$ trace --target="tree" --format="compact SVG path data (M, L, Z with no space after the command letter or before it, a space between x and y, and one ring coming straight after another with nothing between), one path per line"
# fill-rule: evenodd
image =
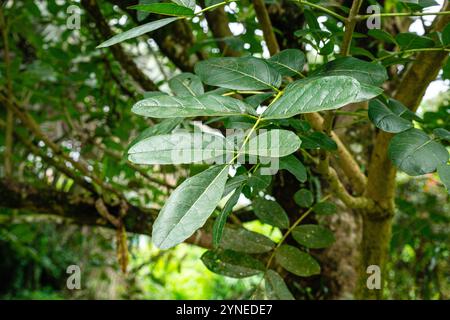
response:
M396 211L394 201L397 169L414 176L437 172L444 184L449 188L448 143L450 133L443 127L431 128L415 113L429 84L438 77L448 79L448 54L450 50L449 3L445 1L440 12L424 10L435 2L386 1L375 7L363 1L339 1L339 8L306 1L253 2L181 1L166 2L110 1L100 6L96 1L81 0L84 14L80 29L73 31L61 13L71 4L48 1L43 5L8 1L1 7L0 24L2 31L2 66L0 100L5 107L2 121L3 165L0 206L28 212L63 216L79 224L102 225L116 229L119 261L125 272L127 268L127 232L150 234L155 245L166 250L184 241L210 249L201 258L210 271L238 278L259 274L265 279L255 292L255 296L281 299L300 298L305 294L296 283L317 287L322 279L332 288L330 297L382 298L382 291L367 288L368 266L378 266L382 279L386 272L392 221ZM283 237L276 243L264 235L247 230L241 223L256 220L282 230ZM407 32L412 21L422 22L426 35ZM234 37L229 25L236 20L245 26L243 34ZM141 58L151 59L158 72L149 72ZM242 194L251 204L233 211ZM437 16L430 26L418 17ZM380 18L383 29L367 29ZM45 19L57 25L43 29ZM217 208L223 197L227 200L221 209ZM118 20L112 31L111 19ZM380 13L364 14L378 8ZM38 29L35 35L26 31Z

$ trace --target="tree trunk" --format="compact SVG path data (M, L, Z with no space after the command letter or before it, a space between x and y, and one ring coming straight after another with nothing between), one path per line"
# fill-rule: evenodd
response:
M356 294L356 298L361 299L382 299L382 294L387 271L386 266L388 255L391 236L392 216L387 216L380 218L374 218L369 215L365 215L363 219L363 227L361 249L361 256L358 268L359 275ZM381 286L379 289L375 288L369 289L367 281L371 274L367 272L367 268L372 265L375 265L379 267L381 271Z
M361 235L362 221L361 217L343 206L338 208L338 214L327 217L326 221L323 221L324 225L332 231L335 237L335 241L333 245L327 249L318 257L320 261L322 270L321 274L329 291L326 296L327 299L352 299L357 286L358 272L358 263L360 259L360 253L359 246L361 243Z

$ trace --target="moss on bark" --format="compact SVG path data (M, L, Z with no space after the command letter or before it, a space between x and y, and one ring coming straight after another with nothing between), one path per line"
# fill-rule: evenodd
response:
M377 218L375 219L367 215L363 219L363 230L361 248L361 257L359 265L359 275L356 298L361 299L382 299L383 288L384 280L387 274L386 265L388 255L391 236L392 219L392 215L389 215L382 218ZM381 289L369 289L367 285L367 279L371 275L367 273L367 267L371 265L376 265L380 267L381 271Z

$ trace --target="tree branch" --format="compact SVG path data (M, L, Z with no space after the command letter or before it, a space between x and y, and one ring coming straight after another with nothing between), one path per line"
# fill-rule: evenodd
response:
M52 166L59 171L76 182L79 186L85 189L85 190L94 194L97 194L97 192L93 186L93 185L88 182L82 177L78 175L70 169L62 162L58 161L56 158L48 156L47 153L42 150L36 146L30 141L15 131L14 133L15 138L21 143L33 154L41 158L47 163ZM6 128L5 122L0 119L0 127Z
M122 67L137 83L140 87L146 91L157 91L158 89L157 85L151 80L139 69L134 61L127 55L123 49L120 44L109 47L115 59L119 62ZM81 3L85 9L87 13L91 16L96 25L96 26L104 40L106 40L113 36L113 33L110 28L108 24L103 16L99 7L95 0L82 0Z
M321 11L343 22L346 22L347 20L346 18L338 14L333 11L326 8L322 6L308 1L300 0L295 0L301 4L310 6L311 7Z
M63 218L74 224L105 227L116 230L115 226L108 222L99 215L93 198L88 198L51 189L45 188L36 188L27 184L15 183L9 180L0 180L0 207L15 209L19 209L31 212L40 216L50 215ZM152 225L157 214L157 210L151 209L146 210L133 206L129 206L127 215L123 218L123 222L128 232L146 235L151 235ZM212 237L210 233L204 229L200 229L184 242L207 248L212 248ZM104 204L110 214L119 217L121 208L121 205L112 205Z
M358 164L352 155L348 150L344 144L336 134L331 130L331 137L336 143L338 147L336 161L339 166L343 171L348 178L356 194L360 194L364 192L366 184L366 177L361 170ZM311 124L313 128L317 131L323 131L323 126L324 120L319 113L308 113L304 116Z
M119 199L127 201L122 193L100 179L94 173L89 170L87 166L79 161L76 161L64 152L59 145L54 142L46 135L42 132L39 126L29 114L14 100L12 105L7 105L9 110L10 110L21 120L22 124L28 128L33 134L44 142L52 151L56 156L59 156L70 163L78 170L84 175L89 178L105 192L115 194ZM0 93L0 99L5 100L5 98Z
M397 13L399 12L387 13L383 13L362 15L358 15L356 18L359 20L363 20L376 17L412 17L417 16L421 17L426 16L431 16L436 15L434 16L446 15L450 15L450 11L442 11L438 12L405 12Z
M172 185L165 181L161 180L160 180L149 175L147 171L142 167L135 164L129 161L126 161L126 165L139 173L139 174L150 182L157 184L158 186L162 186L166 187L171 190L175 189L175 186ZM95 141L92 142L102 151L113 158L117 160L122 160L123 158L121 154L110 149L109 149L101 143L99 143Z
M255 11L257 17L263 31L264 38L270 53L270 55L274 55L280 51L279 47L273 28L270 18L265 5L264 0L253 0L253 4Z
M203 58L201 54L196 55L189 53L189 49L194 43L193 33L189 24L184 20L178 20L170 24L151 33L151 37L155 40L160 50L174 65L184 72L192 72L194 68L195 63L199 60L199 56ZM137 11L129 9L127 8L138 3L137 1L129 0L108 0L111 4L116 5L130 16L136 24L148 22L148 18L144 21L138 21L137 16Z
M400 101L412 111L416 111L429 85L437 76L448 57L448 53L444 51L433 51L429 52L422 52L418 54L416 59L409 65L400 82L394 95L394 98ZM368 170L368 180L366 196L370 197L382 208L393 212L395 192L395 181L396 171L388 157L387 152L390 141L393 135L392 134L380 131L377 135ZM435 19L433 31L441 31L450 21L450 15L443 15ZM446 1L442 10L446 11L450 9L449 1Z
M234 37L234 36L229 27L229 22L227 14L222 6L213 10L204 12L207 22L212 34L216 40L218 46L220 50L224 56L235 56L237 57L241 55L241 53L237 51L230 48L224 39ZM198 3L205 9L205 2L206 1L202 0Z
M354 30L357 22L357 16L358 14L363 1L361 0L354 0L351 7L349 15L345 23L345 31L341 48L341 54L344 56L348 56L350 52L351 43L353 35Z
M4 103L8 105L11 104L13 95L12 80L10 65L11 65L10 56L8 33L9 27L6 22L2 6L0 6L0 26L4 47L4 60L6 83L7 99ZM5 140L4 163L4 172L6 177L9 178L12 176L12 165L13 143L13 131L14 119L12 111L7 108L6 120L5 133Z
M111 64L106 55L102 58L102 61L105 65L106 69L111 77L111 78L117 85L122 92L124 94L133 99L137 96L137 94L135 90L131 89L124 85L121 79L115 74Z
M354 197L348 193L345 187L341 182L335 170L330 166L328 170L328 175L327 177L331 187L336 193L338 197L348 208L359 209L371 208L374 204L372 200L368 198L364 197Z

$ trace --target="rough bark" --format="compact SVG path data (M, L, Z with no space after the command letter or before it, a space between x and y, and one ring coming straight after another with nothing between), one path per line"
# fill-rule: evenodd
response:
M0 180L0 207L15 209L20 209L40 216L45 215L49 215L63 218L74 224L105 227L115 229L113 225L107 221L99 214L95 204L96 200L89 196L68 193L48 188L39 188L7 180ZM151 235L152 225L157 215L157 211L153 209L144 209L133 206L129 206L127 215L123 218L125 227L128 232L146 235ZM212 235L207 231L208 225L205 229L200 229L192 236L185 242L203 247L208 248L212 247ZM107 211L117 217L120 211L120 205L112 205L106 204Z
M351 299L355 297L355 293L358 283L358 278L360 255L359 247L361 243L362 233L362 217L359 210L351 209L336 199L334 201L338 207L338 214L326 218L322 223L333 231L336 240L334 244L323 252L320 260L322 264L322 270L329 292L327 298L334 299ZM362 194L365 184L356 185L352 182L354 175L347 175L340 164L344 161L339 154L348 153L362 168L367 167L368 159L368 151L373 143L372 138L373 131L368 123L358 124L354 124L354 118L346 116L338 116L335 118L334 131L334 136L339 137L338 146L350 146L350 143L356 144L361 147L361 150L354 150L351 148L341 150L337 156L331 155L331 165L335 167L344 187L352 193L357 194ZM362 104L358 103L345 106L342 110L351 112L361 109L367 109L367 103ZM366 179L363 171L358 168L358 172Z
M332 231L336 240L333 245L322 252L319 258L321 262L322 273L326 284L329 290L326 299L353 299L357 285L358 273L358 262L360 258L360 252L357 245L361 243L361 234L362 220L355 210L350 209L343 205L338 204L338 214L326 218L322 223Z
M382 290L369 290L366 285L367 274L365 269L370 265L378 265L381 269L381 277L385 277L386 270L385 265L387 257L391 235L392 218L394 214L395 184L396 170L389 159L387 153L389 143L393 135L385 132L378 132L376 139L374 149L371 156L368 172L368 180L366 192L366 196L374 200L376 204L373 209L364 212L362 249L362 257L359 268L360 272L357 297L367 299L381 298ZM419 105L428 86L436 77L448 57L447 52L421 52L408 67L393 97L400 101L411 110L415 111ZM444 15L437 18L434 24L434 31L441 31L450 21L450 16ZM446 0L442 10L448 10L450 6Z

